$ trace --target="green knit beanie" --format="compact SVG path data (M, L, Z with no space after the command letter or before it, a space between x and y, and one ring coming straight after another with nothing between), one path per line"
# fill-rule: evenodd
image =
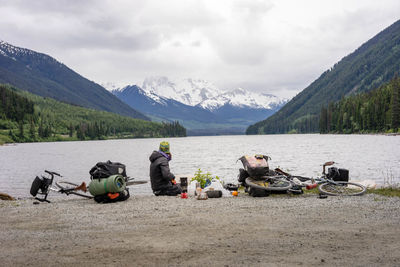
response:
M160 145L159 150L165 153L170 153L170 147L168 142L164 141L160 143Z

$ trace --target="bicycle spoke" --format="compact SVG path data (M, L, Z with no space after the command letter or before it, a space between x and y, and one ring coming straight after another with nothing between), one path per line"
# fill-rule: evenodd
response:
M366 192L366 188L361 185L355 183L345 182L333 182L327 181L329 182L320 185L319 187L319 191L324 194L338 196L340 195L345 196L352 196L361 195Z

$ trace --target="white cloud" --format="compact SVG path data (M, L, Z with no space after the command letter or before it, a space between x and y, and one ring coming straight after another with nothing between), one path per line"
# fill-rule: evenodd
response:
M0 39L15 45L28 48L51 55L86 77L97 82L136 83L140 84L146 76L162 75L177 78L189 77L207 79L225 89L238 87L285 96L291 96L303 89L328 68L399 18L400 2L396 0L366 1L348 0L303 0L251 0L245 1L215 0L169 0L127 1L105 0L79 1L65 0L59 1L45 0L0 0Z

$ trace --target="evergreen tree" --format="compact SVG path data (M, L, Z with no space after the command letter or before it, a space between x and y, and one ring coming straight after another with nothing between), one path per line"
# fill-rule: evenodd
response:
M391 82L376 89L370 92L344 98L336 103L329 102L327 114L327 125L331 125L325 128L325 124L324 120L325 114L325 110L321 108L320 119L320 133L326 132L349 133L353 133L362 131L373 132L385 132L391 128L396 129L395 125L399 126L400 120L399 115L400 111L399 102L399 98L400 78L394 78Z
M44 136L43 119L42 121L41 119L38 129L38 136L41 138L45 137Z
M30 121L30 132L29 130L30 138L33 140L35 140L36 136L35 138L35 125L33 119L33 117Z
M399 98L400 90L400 78L396 77L398 76L396 75L393 85L392 96L392 103L391 107L392 107L391 119L392 121L391 126L396 132L400 125L400 102Z
M24 139L24 131L23 122L21 119L19 122L19 133L18 137L20 141L23 141Z
M327 110L323 105L321 109L320 120L319 125L320 133L326 133L328 132L327 125Z
M72 137L73 136L74 128L72 124L73 123L70 123L69 128L69 137Z

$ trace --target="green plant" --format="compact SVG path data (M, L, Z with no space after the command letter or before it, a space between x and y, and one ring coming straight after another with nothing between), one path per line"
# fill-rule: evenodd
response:
M196 171L195 176L190 180L192 181L196 181L200 183L200 187L203 188L208 184L214 179L220 180L221 179L217 176L213 177L210 172L204 173L202 172L200 168Z
M381 188L377 189L369 189L368 188L367 193L369 193L386 196L389 197L400 197L400 189L398 188Z

